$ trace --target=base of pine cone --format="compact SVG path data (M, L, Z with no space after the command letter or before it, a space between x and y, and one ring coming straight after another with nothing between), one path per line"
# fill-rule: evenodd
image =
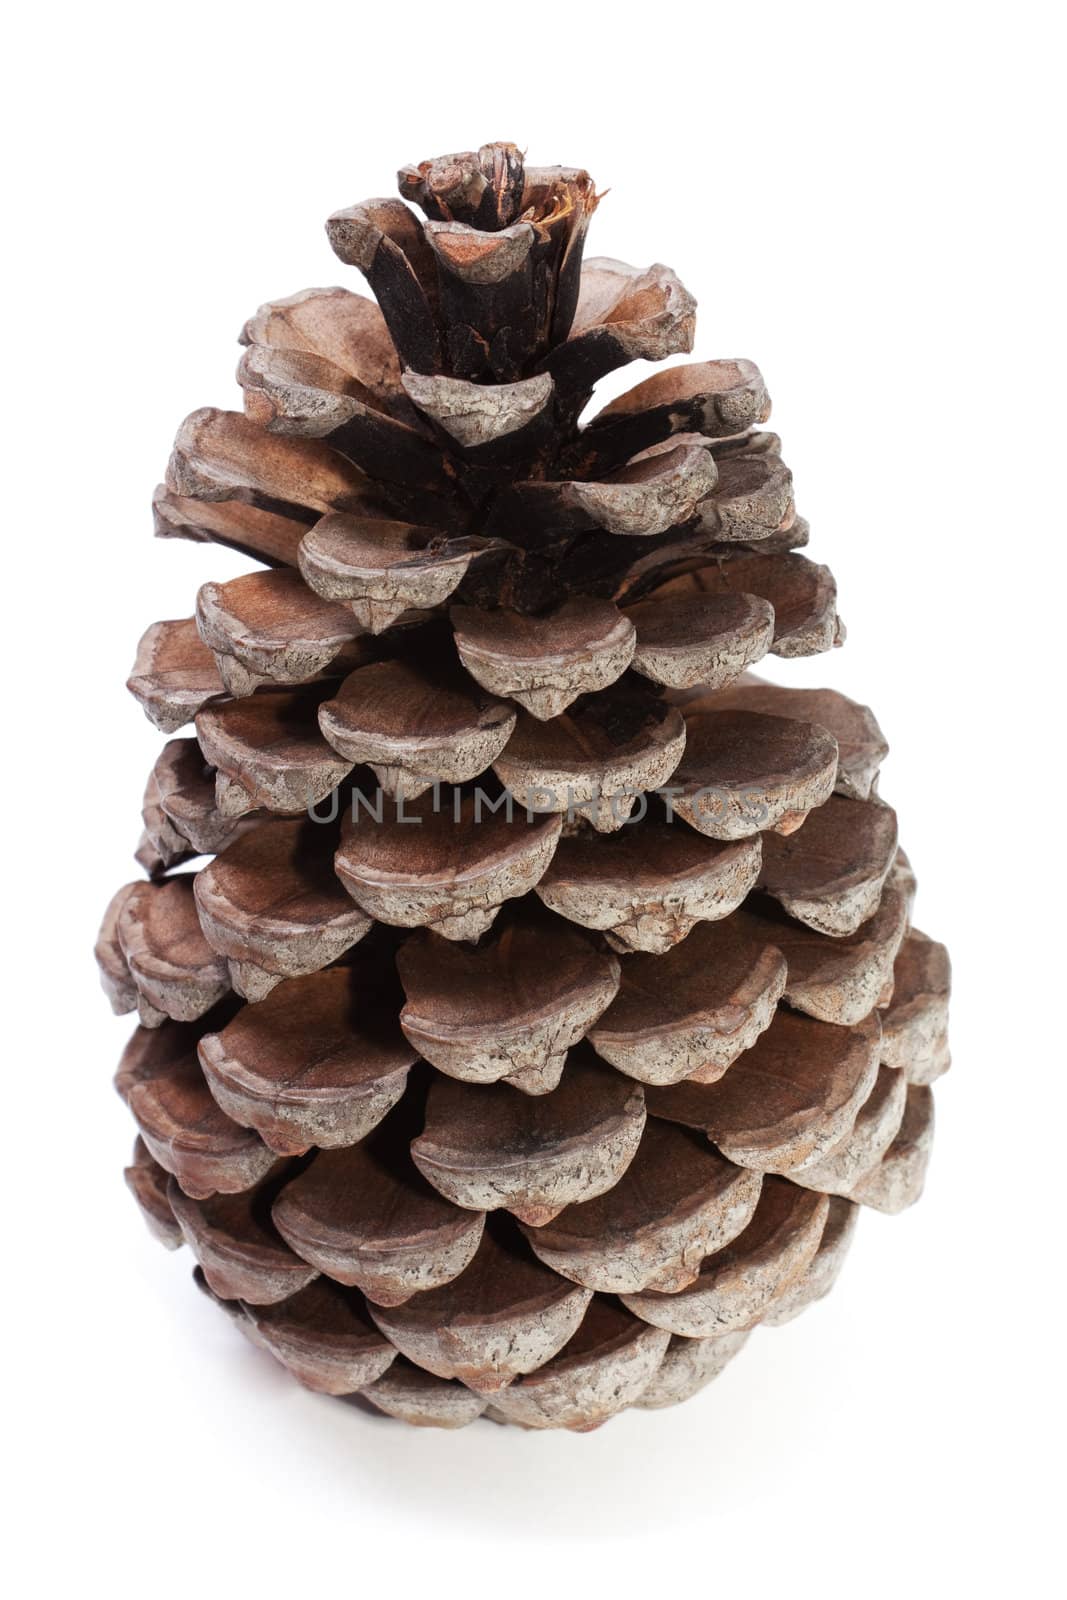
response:
M536 1226L512 1212L459 1210L404 1165L405 1147L427 1157L437 1126L430 1073L416 1067L398 1104L360 1144L280 1160L222 1113L197 1062L217 1059L212 1028L232 1007L195 1023L136 1030L116 1080L142 1127L126 1180L154 1235L171 1249L187 1242L198 1261L195 1280L250 1339L314 1391L366 1400L383 1413L420 1426L459 1427L481 1416L530 1428L592 1429L627 1407L658 1409L690 1398L722 1371L756 1326L778 1327L827 1294L843 1266L863 1207L895 1213L919 1199L934 1133L931 1080L945 1070L943 949L913 929L904 936L880 986L882 1005L853 1027L825 1023L784 1006L733 1069L736 1089L795 1064L778 1122L758 1126L765 1150L794 1144L805 1092L810 1112L828 1038L843 1044L833 1096L820 1095L817 1142L786 1176L726 1159L709 1139L708 1120L725 1112L715 1084L645 1085L574 1051L567 1065L573 1092L569 1126L559 1091L531 1098L506 1087L453 1085L466 1115L458 1125L442 1119L438 1147L473 1128L462 1177L511 1184L510 1204L528 1212L543 1199L559 1151L572 1170L579 1145L585 1182L596 1153L630 1119L640 1122L640 1142L622 1177L599 1198L565 1206ZM862 971L885 955L809 933L805 945L838 965L822 994L856 989ZM501 1133L493 1101L513 1096L511 1124ZM455 1273L434 1288L417 1287L433 1273ZM817 1050L806 1067L801 1051L808 1036ZM271 1163L255 1177L252 1151ZM669 1008L677 998L665 983L659 999Z

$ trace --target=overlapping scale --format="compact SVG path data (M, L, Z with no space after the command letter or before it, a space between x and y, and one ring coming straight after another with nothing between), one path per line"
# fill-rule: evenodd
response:
M838 763L838 745L832 734L819 724L754 712L723 710L689 715L685 720L685 751L674 772L674 808L691 826L714 839L738 839L771 829L780 834L794 833L813 809L822 805L833 791Z
M214 655L198 634L195 617L154 623L141 638L127 687L141 705L148 719L163 733L174 733L190 722L202 707L227 693Z
M409 371L403 373L403 387L412 404L459 448L471 465L496 468L534 452L551 431L556 393L551 376L545 372L513 383L483 384L444 375L431 376Z
M300 542L318 514L295 505L279 505L272 510L239 497L212 500L179 494L164 483L157 486L153 499L153 519L156 536L219 544L233 549L270 567L296 567Z
M209 1287L222 1299L244 1301L256 1306L279 1304L306 1288L318 1275L318 1269L290 1250L271 1219L270 1201L277 1182L271 1176L251 1190L196 1199L189 1197L172 1178L167 1195L185 1240L199 1264Z
M373 1319L397 1349L416 1365L444 1379L458 1379L481 1394L493 1394L519 1376L537 1370L556 1355L575 1333L592 1298L592 1292L565 1280L538 1260L514 1229L502 1229L489 1224L469 1265L446 1285L421 1292L397 1307L373 1306Z
M322 738L316 715L327 691L322 688L304 688L224 701L197 713L196 732L205 758L216 770L216 807L224 817L235 818L260 808L284 815L299 815L325 799L346 776L353 765Z
M659 789L671 779L687 745L686 724L680 712L661 701L607 692L573 712L566 712L545 723L524 713L492 765L505 786L533 812L584 816L598 832L616 832L626 824L642 794Z
M180 875L153 882L134 882L119 890L106 913L96 951L106 989L117 1012L137 1010L144 1027L157 1027L167 1018L186 1023L204 1015L229 991L229 979L225 964L205 938L196 908L192 876Z
M769 601L750 593L692 593L650 597L627 606L626 614L638 632L633 661L635 670L653 681L678 691L696 686L718 688L731 682L766 654L774 640L775 613Z
M569 335L546 356L546 368L565 392L583 394L609 372L636 359L656 360L691 350L694 336L696 302L671 269L660 264L641 270L610 258L585 258L576 309Z
M358 1286L374 1305L395 1306L457 1277L470 1263L483 1235L484 1212L456 1207L423 1178L410 1157L410 1125L403 1107L368 1137L343 1149L319 1151L307 1167L286 1183L273 1205L273 1223L296 1252L328 1276L347 1286Z
M749 1329L735 1333L701 1339L672 1336L657 1369L634 1403L639 1410L655 1410L681 1403L700 1391L724 1370L727 1365L744 1346L749 1336Z
M713 450L718 476L716 492L700 507L699 528L721 544L752 543L758 545L764 540L786 532L791 528L796 516L793 496L792 475L781 459L781 441L775 433L754 430L716 443Z
M765 835L759 886L780 902L790 916L821 933L840 937L855 933L877 910L884 885L896 858L898 842L896 813L888 806L874 801L865 802L834 794L808 818L803 830L789 837Z
M760 868L760 838L726 842L712 841L686 829L658 821L600 839L583 832L564 838L536 887L538 895L551 910L586 927L604 932L612 949L666 954L700 922L718 920L735 911L755 884Z
M401 1097L416 1054L400 1032L396 1017L397 1001L384 972L371 963L333 968L284 982L257 1005L242 1008L221 1031L206 1033L198 1045L199 1058L210 1088L222 1108L240 1125L255 1128L268 1146L282 1155L299 1155L313 1147L329 1149L354 1145L375 1128Z
M945 947L913 928L901 946L893 971L892 996L883 1015L882 1060L905 1073L911 1083L922 1085L935 1081L950 1065L947 1040L948 1002L950 983L950 961Z
M898 1133L879 1163L850 1190L851 1198L876 1210L894 1214L915 1203L922 1193L932 1147L934 1128L934 1101L931 1089L927 1085L911 1084L908 1088L903 1118Z
M414 1426L425 1426L452 1429L468 1425L485 1412L489 1400L456 1380L443 1380L401 1358L395 1361L381 1378L359 1391L375 1408L390 1416Z
M608 601L592 599L568 601L547 615L528 617L515 613L455 606L450 613L460 657L468 672L488 691L513 698L533 716L545 721L558 716L580 695L606 688L624 672L635 654L635 627Z
M177 1249L182 1243L182 1234L167 1196L169 1177L165 1169L154 1158L140 1134L135 1143L131 1163L124 1171L124 1177L128 1188L139 1208L153 1237L167 1249Z
M142 815L146 828L160 850L167 847L177 854L213 854L224 849L246 826L245 820L223 817L215 805L215 776L205 759L196 738L170 739L157 758L147 784Z
M708 1256L689 1285L669 1295L652 1290L622 1296L624 1304L643 1320L676 1335L702 1339L740 1332L755 1326L780 1295L788 1291L814 1260L826 1224L829 1197L804 1190L778 1176L765 1179L758 1204L749 1224L730 1244Z
M731 1159L760 1171L787 1174L818 1161L847 1135L877 1078L881 1035L879 1019L874 1013L853 1029L834 1027L781 1007L771 1025L720 1080L712 1083L686 1082L646 1091L649 1108L653 1114L702 1131Z
M570 1058L558 1088L545 1096L520 1096L507 1085L474 1086L439 1077L431 1086L426 1104L424 1129L411 1145L414 1161L431 1184L456 1205L475 1210L504 1209L535 1226L550 1220L565 1206L590 1199L614 1187L635 1156L645 1125L645 1102L641 1087L613 1072L585 1049Z
M574 926L540 911L537 903L527 901L499 933L474 947L455 943L429 931L409 937L397 952L397 966L406 997L399 1021L407 1038L435 1068L447 1075L473 1083L504 1082L527 1093L541 1094L557 1087L568 1050L581 1040L616 995L620 978L619 960Z
M784 995L790 1005L822 1021L850 1026L861 1021L891 991L896 957L908 927L909 897L899 884L887 881L874 914L853 933L842 936L821 933L793 919L768 897L752 897L739 914L739 936L775 943L787 962L788 974Z
M839 748L835 791L855 799L870 800L881 764L888 753L888 745L872 712L834 690L813 690L786 688L746 675L722 690L708 677L701 680L702 687L674 698L688 716L702 712L725 711L757 713L806 721L825 727L834 737Z
M301 540L298 565L305 582L323 599L347 604L358 623L372 634L379 634L399 620L433 610L443 604L463 581L474 556L491 547L485 540L474 537L442 537L438 528L395 518L337 513L322 517Z
M302 977L332 964L366 935L372 920L354 904L333 872L338 829L306 817L266 821L225 846L194 878L194 894L202 931L215 952L226 958L232 989L249 1000L262 1000L282 979Z
M608 404L591 421L588 432L593 448L603 453L612 452L620 459L674 434L691 430L708 437L736 436L769 419L771 403L761 375L752 362L739 360L686 363L649 377Z
M276 302L264 304L244 326L239 341L244 345L305 352L326 360L356 381L365 397L384 411L396 413L403 410L400 366L381 311L375 302L344 288L309 289Z
M329 668L348 645L351 659L360 628L349 608L321 599L291 569L281 568L243 575L224 584L203 584L197 596L196 624L202 640L210 648L228 693L238 697L249 693L262 684L292 685L310 680Z
M265 512L302 515L357 510L374 503L370 480L353 464L319 440L271 434L241 413L205 408L190 415L179 430L166 475L166 488L173 494L193 501L224 502L239 499Z
M459 785L473 779L488 768L508 744L517 723L515 707L482 691L464 672L452 669L446 658L437 662L399 659L364 666L345 679L335 696L319 706L319 724L328 742L349 761L368 764L386 794L411 801L435 784Z
M451 939L476 939L490 927L504 902L524 895L541 881L556 851L562 825L560 816L533 817L504 803L506 796L485 796L456 790L440 805L436 796L424 796L402 811L385 806L380 818L349 814L335 861L337 874L358 905L376 920L398 927L428 927Z
M144 1149L160 1169L174 1177L185 1194L197 1199L242 1192L265 1177L278 1164L276 1154L266 1146L255 1131L232 1120L213 1097L197 1062L197 1042L202 1029L166 1021L157 1031L139 1027L125 1049L115 1081L138 1126ZM159 1223L158 1207L153 1217Z
M332 868L337 829L305 817L260 823L228 845L193 880L198 917L209 945L227 960L232 988L249 1000L261 1000L284 978L301 978L335 962L369 930L372 921L349 899Z
M908 1085L902 1074L884 1066L879 1071L873 1088L861 1106L850 1129L817 1160L805 1163L790 1172L792 1179L803 1186L833 1195L847 1196L855 1192L860 1183L881 1161L899 1133L905 1110Z
M636 1153L612 1187L595 1198L581 1199L526 1234L538 1256L563 1276L594 1290L610 1293L634 1292L651 1288L671 1293L692 1281L702 1260L740 1233L756 1208L761 1184L760 1174L737 1167L707 1144L674 1125L652 1117L647 1124Z
M859 1207L849 1200L841 1197L831 1197L824 1227L817 1251L805 1271L782 1293L777 1296L763 1320L766 1327L780 1326L792 1320L809 1306L829 1293L843 1266L852 1242L860 1214Z
M369 469L381 483L441 492L447 490L447 476L431 435L415 421L409 423L389 414L374 397L367 396L357 381L331 363L312 354L252 345L242 357L236 375L244 391L245 415L273 434L325 440L336 453L363 469Z
M660 1365L669 1342L669 1334L631 1314L613 1298L595 1296L577 1332L559 1354L528 1375L513 1382L493 1397L491 1414L502 1420L531 1428L564 1428L581 1432L590 1431L638 1400Z
M695 596L752 595L764 600L774 612L774 632L769 648L771 653L788 658L823 653L839 641L839 624L836 607L836 585L828 569L796 553L759 554L746 551L728 560L723 560L667 582L653 591L657 599L688 602Z
M737 913L723 921L698 924L682 943L665 955L637 954L626 960L617 997L589 1030L589 1038L600 1055L621 1071L650 1085L664 1085L685 1079L713 1083L771 1024L788 977L785 958L772 939Z
M276 1304L260 1305L240 1301L240 1325L254 1343L271 1354L303 1384L314 1391L334 1395L358 1393L383 1375L396 1359L396 1348L382 1335L368 1315L363 1297L320 1276L306 1287Z

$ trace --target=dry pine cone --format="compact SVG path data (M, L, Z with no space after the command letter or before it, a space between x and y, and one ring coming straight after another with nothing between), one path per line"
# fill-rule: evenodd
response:
M757 1324L784 1323L833 1284L863 1206L896 1212L920 1194L933 1128L932 1081L946 1069L947 953L909 924L914 882L876 778L887 748L872 714L833 691L785 690L750 676L760 657L812 655L842 641L832 575L798 551L807 543L758 370L745 359L681 364L645 380L580 425L596 380L626 363L690 351L696 305L672 270L582 257L598 195L584 170L530 167L503 142L402 170L400 195L338 211L326 225L335 254L366 276L378 303L343 288L309 290L259 309L242 331L244 412L199 411L184 422L155 505L157 533L232 545L257 563L245 576L200 588L193 617L155 623L142 638L129 687L168 741L146 782L140 880L122 887L105 914L97 955L114 1009L141 1017L116 1078L140 1131L126 1181L157 1237L192 1250L198 1283L303 1383L418 1424L457 1427L477 1418L587 1431L627 1406L662 1407L688 1397L718 1374Z

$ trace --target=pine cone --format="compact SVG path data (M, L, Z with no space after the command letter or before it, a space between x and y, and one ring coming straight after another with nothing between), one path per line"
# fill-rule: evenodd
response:
M200 588L194 617L157 623L143 636L129 688L169 736L145 787L140 879L119 890L105 917L97 953L114 1008L141 1016L116 1078L140 1131L127 1183L158 1238L192 1248L200 1285L303 1383L419 1424L456 1427L481 1415L530 1427L593 1428L626 1406L660 1407L686 1398L719 1373L757 1323L783 1323L831 1287L863 1205L895 1212L920 1194L933 1126L931 1082L946 1069L947 953L909 925L914 882L876 778L887 747L872 713L832 691L783 690L748 674L763 655L809 656L841 642L832 575L797 551L807 543L758 369L743 359L682 364L640 383L581 425L596 380L625 363L689 351L696 305L671 270L582 257L598 194L583 170L528 168L514 145L496 144L401 171L401 200L374 200L334 214L326 227L336 255L365 274L378 304L342 288L311 290L261 308L242 331L244 412L197 411L183 425L155 509L158 533L232 545L260 563L244 577Z

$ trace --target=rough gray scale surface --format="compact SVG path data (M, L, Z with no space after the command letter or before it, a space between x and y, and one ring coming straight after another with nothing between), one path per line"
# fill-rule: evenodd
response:
M790 1171L792 1180L810 1189L838 1196L848 1196L860 1181L877 1166L899 1132L905 1109L907 1082L903 1075L890 1068L882 1067L870 1096L861 1108L849 1133L820 1159Z
M763 1319L763 1326L773 1327L784 1325L828 1293L836 1281L852 1243L860 1213L860 1207L841 1197L833 1197L830 1201L826 1222L816 1255L806 1270L775 1300Z
M590 1349L581 1349L571 1355L569 1346L544 1366L494 1395L494 1409L508 1421L532 1428L565 1428L581 1431L591 1430L636 1401L647 1387L664 1356L670 1338L667 1333L616 1313L614 1320L619 1330Z
M932 1149L934 1130L934 1103L932 1091L927 1085L909 1085L903 1121L899 1133L878 1165L858 1182L851 1192L850 1199L885 1213L894 1214L914 1204L921 1196Z
M382 1377L362 1389L361 1394L380 1411L412 1425L453 1429L468 1425L485 1411L487 1400L458 1382L442 1380L402 1360L397 1360Z
M437 423L462 446L472 448L499 439L527 425L544 413L551 401L554 385L547 373L509 384L491 385L442 376L431 377L408 371L403 374L403 387L414 404Z
M950 1065L947 1043L948 1010L951 973L948 953L945 947L913 928L900 949L895 966L892 998L883 1015L882 1059L887 1065L902 1070L913 1084L928 1084L941 1075Z
M659 1409L681 1403L695 1395L719 1375L748 1340L749 1330L703 1339L687 1339L673 1335L659 1368L634 1404L638 1409Z
M688 1287L674 1294L648 1293L622 1296L623 1303L638 1316L656 1326L689 1338L706 1338L749 1329L759 1321L773 1301L804 1272L816 1254L828 1213L829 1197L812 1194L780 1179L767 1179L762 1200L750 1225L730 1246L707 1259L698 1278Z

